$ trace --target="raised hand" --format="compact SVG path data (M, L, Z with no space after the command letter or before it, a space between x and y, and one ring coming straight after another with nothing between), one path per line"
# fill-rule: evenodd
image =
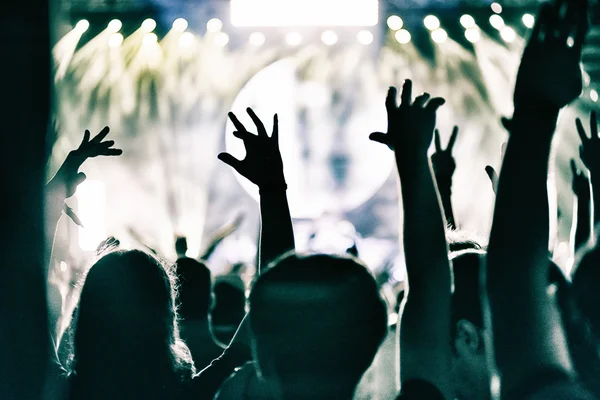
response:
M441 145L440 132L436 129L434 132L435 153L431 157L432 164L437 181L442 182L450 183L454 172L456 168L456 164L452 155L452 151L458 135L459 129L456 125L453 129L447 148L444 150Z
M287 187L285 181L283 170L283 164L279 148L278 137L278 117L275 113L273 120L273 131L271 137L269 137L264 125L251 108L247 108L248 113L257 128L258 134L249 133L244 126L231 111L228 115L237 130L232 133L238 138L243 140L246 151L246 156L243 160L239 160L228 153L220 153L217 158L230 166L243 176L258 186L261 190L284 189Z
M600 174L600 138L598 134L598 127L596 113L591 111L590 118L590 127L591 137L588 137L581 120L577 117L576 122L577 130L582 143L580 147L580 157L595 179L594 174Z
M386 106L388 118L388 133L375 132L370 135L371 140L388 145L392 149L398 154L425 156L431 143L436 122L436 110L446 102L443 98L436 98L430 99L429 93L424 93L412 101L412 80L406 80L403 87L400 106L397 105L397 91L396 87L390 87L386 100Z

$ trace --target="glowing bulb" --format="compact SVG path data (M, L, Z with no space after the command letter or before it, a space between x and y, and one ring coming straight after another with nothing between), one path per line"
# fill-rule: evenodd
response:
M590 98L593 102L597 102L599 97L597 91L593 89L590 92Z
M410 32L404 29L401 29L395 33L395 38L398 42L402 44L406 44L410 42L411 40L411 36Z
M495 2L491 4L491 8L494 13L499 14L503 11L502 7L499 3Z
M475 26L475 21L473 17L470 15L466 14L461 16L460 21L461 25L466 29L471 28Z
M509 27L505 27L501 29L500 34L503 40L507 42L513 42L516 38L516 34L514 30Z
M403 26L403 21L400 17L396 15L391 15L387 20L387 24L389 28L390 29L396 31L402 28Z
M491 16L490 15L489 21L490 23L494 28L499 30L503 28L505 24L503 18L499 15L495 14Z
M222 29L223 25L222 21L217 18L213 18L208 21L206 26L208 32L218 32Z
M156 27L156 23L152 18L148 18L142 22L141 27L142 31L148 33L152 32Z
M372 43L373 41L373 35L370 31L366 30L360 30L357 35L357 39L360 44L367 45Z
M442 43L446 41L448 37L447 33L444 29L438 28L431 32L431 37L434 42L438 43Z
M226 33L222 32L220 32L216 35L215 40L215 44L220 47L223 47L227 45L229 41L229 37Z
M152 33L149 33L145 34L142 40L142 45L146 46L150 46L156 44L158 39L156 34Z
M472 43L475 43L480 40L481 36L479 29L475 28L467 28L465 32L465 36L468 41Z
M432 15L429 15L424 18L424 23L425 27L431 31L432 31L439 28L440 26L440 22L438 18Z
M114 33L118 32L122 27L122 23L121 21L117 19L112 19L114 20L110 21L107 27L108 31Z
M535 24L535 17L531 14L527 14L529 13L522 15L522 21L523 23L526 27L532 29Z
M87 31L90 25L88 21L84 19L82 20L80 20L76 25L74 29L80 33L82 34Z
M321 41L322 39L323 43L330 46L335 44L338 40L338 35L334 32L330 30L328 30L323 32L321 36Z
M123 40L123 35L119 33L115 33L111 34L108 41L108 45L113 48L119 47L122 44Z
M178 18L176 19L175 19L172 25L172 29L178 32L183 32L187 29L188 25L188 23L186 19L182 18Z
M296 46L300 45L302 41L302 37L299 33L295 32L291 32L286 35L285 40L288 45L292 46Z
M259 32L253 32L249 37L249 43L254 46L258 47L263 45L265 43L266 39L265 35L263 33Z
M180 47L185 47L183 48L191 47L193 43L194 39L194 37L192 33L188 32L183 32L179 39L179 43Z

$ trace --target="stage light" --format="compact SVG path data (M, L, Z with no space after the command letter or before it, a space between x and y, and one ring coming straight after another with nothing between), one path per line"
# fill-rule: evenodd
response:
M183 32L179 39L179 46L185 48L189 47L193 44L194 38L193 34L190 32Z
M212 18L207 22L206 27L208 32L218 32L222 30L223 24L221 20L217 18Z
M522 21L523 23L526 27L532 29L535 24L535 17L531 14L527 13L522 16Z
M396 15L393 15L387 18L387 26L392 30L396 31L402 28L403 26L403 21L400 17Z
M152 32L156 27L156 22L151 18L147 18L149 19L144 20L141 25L141 28L143 32L148 33Z
M156 44L158 39L156 34L152 33L148 33L143 36L142 43L143 46L151 46L155 44Z
M227 45L229 41L229 37L226 33L222 32L220 32L215 36L215 40L214 43L218 46L223 47Z
M82 34L88 30L90 25L88 20L82 19L76 25L74 29L75 30Z
M446 41L448 37L447 33L444 29L438 28L431 32L431 37L434 42L438 43L442 43Z
M501 29L500 34L503 40L508 43L513 42L516 38L516 34L514 30L509 27L505 27Z
M371 32L367 30L362 30L357 33L357 39L360 44L367 45L372 43L374 38L372 32Z
M440 22L438 18L432 15L429 15L424 18L424 23L425 27L431 31L432 31L439 28L440 26Z
M295 32L291 32L286 35L285 40L288 45L292 46L296 46L300 45L302 41L302 37L299 33Z
M321 41L322 39L323 43L329 46L336 44L338 40L338 36L334 31L328 30L323 32L321 36Z
M263 33L259 32L253 32L249 37L249 43L254 46L258 47L263 45L265 43L266 39L265 35Z
M474 18L470 15L466 14L461 16L460 21L461 25L466 29L474 27L476 23L475 22Z
M188 23L186 19L182 18L178 18L173 21L172 28L175 31L179 32L183 32L187 29L188 25Z
M395 33L395 38L398 42L402 44L406 44L410 42L411 40L411 36L410 32L405 29L401 29Z
M492 26L493 27L498 30L502 29L505 25L503 18L499 15L495 14L491 16L490 15L489 21Z
M119 33L115 33L111 34L108 41L108 45L113 48L119 47L122 44L123 40L123 35Z
M107 27L108 31L114 33L118 32L122 27L122 23L121 21L117 19L112 19L114 20L110 21Z
M498 14L502 13L502 7L499 3L495 2L491 4L491 8L494 13Z
M481 37L481 34L478 28L469 28L465 30L465 36L468 41L472 43L475 43L479 41Z
M590 92L590 98L593 102L597 102L599 97L597 91L593 89Z

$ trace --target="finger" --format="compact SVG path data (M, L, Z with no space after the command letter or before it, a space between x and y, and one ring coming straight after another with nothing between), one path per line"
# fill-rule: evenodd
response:
M494 168L493 167L489 165L485 167L485 170L492 184L492 187L495 194L496 190L498 181L498 175Z
M83 139L80 145L80 148L89 142L90 136L90 132L89 130L85 130Z
M431 99L425 108L429 111L435 112L440 107L444 104L445 104L445 99L438 97Z
M276 113L273 118L273 129L271 138L278 144L279 142L279 137L278 120L278 116Z
M559 31L560 29L560 39L564 44L567 40L576 24L578 14L578 10L579 6L576 1L570 1L565 4L566 8L564 18L560 22Z
M580 56L585 41L585 37L587 33L589 28L588 15L588 0L578 0L577 2L579 7L576 11L575 20L576 18L575 27L574 44L573 49L576 55Z
M453 129L448 145L447 150L450 152L452 152L454 146L458 135L459 129L458 125L457 127L456 125Z
M369 135L369 139L376 142L388 145L387 134L380 132L374 132Z
M242 139L240 140L245 140L255 135L247 131L237 131L237 130L233 132L233 135L237 138Z
M122 149L118 149L110 148L105 150L100 154L98 155L105 156L118 156L122 155L123 152Z
M228 115L230 119L234 125L237 131L239 131L243 132L247 131L243 124L241 123L233 112L229 112Z
M392 87L389 87L387 95L385 104L386 106L386 110L389 112L397 108L397 91L396 87L390 86Z
M422 95L418 96L415 100L413 104L414 107L423 108L429 99L430 97L431 96L427 93L423 93Z
M412 82L410 79L406 79L403 85L401 97L401 102L400 106L405 107L409 106L411 105L412 97Z
M219 160L230 166L236 170L239 174L242 163L243 162L230 155L232 154L226 153L220 153L217 157Z
M576 125L577 131L581 140L582 144L586 142L588 140L587 133L586 133L580 118L576 118Z
M529 45L540 40L541 38L541 34L546 28L549 20L550 14L552 11L552 7L548 3L544 3L541 7L535 22L531 35L529 42Z
M435 151L437 152L441 152L442 150L441 143L440 134L438 129L435 129L434 132L434 139Z
M576 177L578 174L578 172L575 160L573 159L570 160L570 165L573 177Z
M110 127L106 126L89 142L92 143L99 143L107 136L110 131Z
M590 117L590 123L591 137L594 139L600 139L598 136L598 129L596 112L592 110Z
M107 148L111 147L116 143L112 140L108 141L106 141L98 144L99 146Z
M262 122L254 112L251 108L247 108L246 110L249 115L253 121L257 128L258 134L258 136L268 137L268 135L263 123Z

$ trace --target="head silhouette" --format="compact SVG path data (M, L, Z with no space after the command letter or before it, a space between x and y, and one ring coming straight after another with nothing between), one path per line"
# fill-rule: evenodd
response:
M176 239L175 244L175 248L178 258L182 258L185 257L188 250L188 246L186 237L182 236L178 236Z
M212 305L212 282L211 273L207 266L202 263L191 258L184 257L177 260L176 267L176 272L179 286L178 291L179 307L178 311L181 318L186 319L203 320L207 319Z
M361 377L370 365L385 335L387 326L387 313L374 278L366 268L354 259L325 255L303 255L290 254L276 261L273 266L259 277L250 295L250 314L255 353L261 377L275 385L281 399L320 398L351 398Z

